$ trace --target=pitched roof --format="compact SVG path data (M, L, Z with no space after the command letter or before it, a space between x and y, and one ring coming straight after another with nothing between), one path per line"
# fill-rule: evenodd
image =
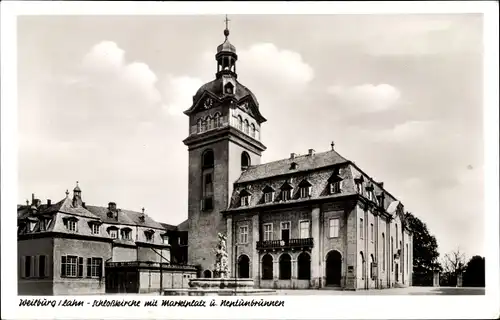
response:
M160 223L163 227L165 229L169 231L173 231L177 230L177 226L172 225L165 223Z
M297 156L293 158L289 158L254 166L250 166L247 170L244 171L236 182L240 183L258 180L292 173L314 170L317 169L347 162L349 161L333 150L330 151L308 155ZM293 162L297 163L296 169L290 169L290 164Z
M142 213L129 210L120 209L118 213L118 220L113 217L108 217L108 211L109 211L107 207L93 206L87 206L87 209L95 215L99 217L103 222L111 224L120 224L135 225L154 228L157 229L164 229L164 227L159 223L155 221L147 215ZM144 214L144 222L139 218Z

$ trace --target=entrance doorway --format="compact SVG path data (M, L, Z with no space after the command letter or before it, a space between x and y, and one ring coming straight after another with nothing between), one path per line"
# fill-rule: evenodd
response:
M334 250L328 253L326 261L326 285L335 286L341 286L341 271L342 259L341 255L338 251Z
M241 255L238 260L238 277L241 278L248 278L250 277L249 272L249 259L247 255Z
M399 266L396 262L395 267L395 281L398 282L399 282Z

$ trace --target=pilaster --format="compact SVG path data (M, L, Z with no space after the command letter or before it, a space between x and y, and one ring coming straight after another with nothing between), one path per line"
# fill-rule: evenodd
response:
M229 268L228 273L232 277L236 277L236 276L235 272L233 272L235 264L236 258L234 257L233 248L233 229L232 218L229 214L226 219L227 232L226 235L227 239L226 240L226 246L228 257L228 265L229 263L228 270Z
M252 220L252 249L251 247L252 253L251 263L252 269L252 275L254 282L255 287L260 287L260 264L259 253L256 248L256 244L260 239L260 228L259 213L253 215Z
M311 230L312 236L314 243L311 253L311 288L320 288L322 284L321 283L321 268L320 245L320 207L316 207L312 209L311 216Z

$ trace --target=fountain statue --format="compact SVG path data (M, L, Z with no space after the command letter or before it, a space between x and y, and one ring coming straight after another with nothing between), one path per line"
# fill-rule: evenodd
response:
M189 280L189 289L169 289L163 290L163 295L189 295L194 296L217 295L227 296L234 295L264 295L275 294L275 290L254 288L254 280L250 278L229 278L229 260L226 243L227 236L221 233L218 233L218 242L216 247L212 250L215 255L215 261L213 273L215 278L194 278Z
M229 269L228 264L228 257L226 243L227 238L223 233L218 233L219 242L216 249L214 250L216 257L214 273L214 278L219 278L223 279L228 278Z

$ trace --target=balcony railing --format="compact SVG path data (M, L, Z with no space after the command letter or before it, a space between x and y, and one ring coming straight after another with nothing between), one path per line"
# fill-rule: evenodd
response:
M296 239L289 239L288 241L284 240L275 240L257 241L257 250L276 249L281 249L304 248L308 248L313 247L314 243L313 238L300 238Z

